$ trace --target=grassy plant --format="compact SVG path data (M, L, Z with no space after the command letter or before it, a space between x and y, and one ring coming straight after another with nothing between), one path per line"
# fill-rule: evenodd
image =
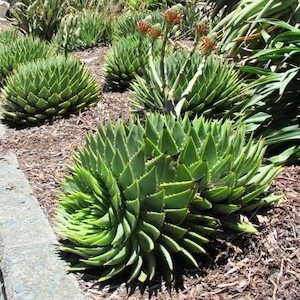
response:
M298 0L292 0L282 1L278 0L243 0L238 2L237 6L226 16L220 20L212 30L212 32L217 32L220 39L220 52L232 57L239 59L251 55L254 49L261 48L265 45L265 41L266 35L271 35L276 36L278 32L277 28L271 25L266 23L262 25L259 21L262 18L272 18L286 20L290 20L291 23L296 23L300 21L292 14L297 10Z
M270 37L267 48L259 50L248 59L246 65L242 70L256 75L260 78L253 83L257 88L252 100L252 107L244 117L243 119L248 125L249 130L254 132L255 136L263 136L268 144L268 155L273 162L299 162L300 158L300 146L299 148L300 134L299 105L298 100L300 96L299 79L300 81L300 31L298 28L280 20L264 20L260 20L281 28L285 31L273 38ZM262 67L255 67L260 64Z

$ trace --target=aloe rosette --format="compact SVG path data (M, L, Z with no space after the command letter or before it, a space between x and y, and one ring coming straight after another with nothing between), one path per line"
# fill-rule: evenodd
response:
M206 116L218 117L223 116L227 113L235 111L238 106L245 97L245 85L239 76L239 73L233 69L233 65L227 63L219 57L211 54L206 58L203 69L199 73L199 67L203 62L202 56L198 53L194 53L183 73L180 73L182 66L187 59L188 54L180 51L170 56L166 59L166 82L169 90L174 89L172 96L173 100L164 98L169 96L162 88L163 82L159 83L158 78L162 78L161 71L157 64L157 73L150 70L147 75L148 82L143 77L139 76L134 80L131 86L134 96L132 102L134 111L167 111L166 103L170 100L174 101L174 107L184 97L186 98L181 111L182 113L189 112L192 114L202 114Z
M147 56L149 39L146 39L142 41L140 53L138 55L138 50L139 40L138 36L131 35L121 39L116 43L113 46L109 53L106 55L104 68L106 85L113 90L123 91L127 89L134 78L138 75L143 75L143 69L140 63L141 61L144 62L144 65L148 65L148 54ZM157 46L154 50L154 55L158 54L157 53Z
M55 55L54 54L53 50L47 42L43 41L36 37L28 36L26 37L19 38L12 43L6 45L0 48L0 77L4 78L22 63L27 63L38 59L45 58Z
M4 29L0 30L0 45L1 47L9 44L16 41L18 39L22 37L22 35L14 28L7 28L9 29Z
M64 115L93 105L97 99L100 91L100 86L96 83L95 78L90 76L90 72L83 67L78 59L71 57L58 56L37 61L22 65L13 72L6 80L6 84L2 90L3 99L2 110L2 114L6 120L15 124L32 125Z
M162 23L163 21L163 17L161 13L162 12L155 11L151 11L153 12L144 12L132 13L126 14L120 17L117 22L116 27L114 39L115 41L118 39L122 38L130 33L131 34L138 35L137 25L137 21L138 22L150 16L153 24L158 23Z
M215 231L220 217L226 226L246 232L253 232L254 227L249 223L238 222L225 219L231 213L238 215L237 211L250 210L277 200L279 196L271 194L261 196L280 169L273 166L265 167L261 165L263 150L262 141L245 143L243 129L233 132L230 122L205 121L201 116L191 121L186 117L177 120L171 115L151 114L144 121L130 119L128 126L119 120L114 126L109 120L106 126L99 124L99 131L95 136L91 134L87 136L86 145L75 154L74 163L70 168L70 173L62 184L63 191L58 202L56 225L58 232L70 242L61 248L78 256L79 262L71 267L71 270L82 270L92 267L100 267L102 273L99 280L105 281L122 274L126 276L128 281L137 280L141 282L151 281L155 275L163 273L167 281L173 280L174 258L178 257L198 268L197 257L201 254L206 255L211 234Z

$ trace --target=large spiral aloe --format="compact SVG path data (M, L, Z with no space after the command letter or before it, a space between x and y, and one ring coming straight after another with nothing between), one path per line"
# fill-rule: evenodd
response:
M99 94L100 88L96 83L94 78L90 77L90 73L80 64L79 60L72 57L57 56L52 58L40 60L22 65L14 71L12 75L7 78L6 84L2 91L4 103L2 105L3 115L6 120L16 124L31 125L79 110L79 109L93 105Z
M41 58L45 58L53 56L53 51L47 42L43 41L36 37L27 36L29 37L23 37L16 40L14 42L0 48L0 77L4 78L14 69L21 63L27 63Z
M88 135L86 145L74 157L75 164L70 167L70 174L62 185L64 190L58 203L57 226L58 232L69 240L69 245L62 247L64 251L74 253L80 257L80 262L71 269L82 270L91 267L101 267L103 272L99 280L105 281L123 273L129 281L136 279L142 282L152 280L155 275L162 273L169 282L173 278L174 260L177 256L197 267L196 254L206 254L205 244L209 242L209 237L216 229L218 223L215 216L219 216L224 225L246 232L256 231L251 224L241 223L223 217L240 210L250 210L277 200L278 196L260 196L280 169L272 166L262 167L263 143L250 141L245 145L244 130L240 129L233 133L230 122L205 121L202 117L190 121L188 117L176 120L172 115L165 116L154 114L147 117L145 124L131 119L128 126L119 120L114 126L109 121L106 127L99 125L99 131L96 136Z
M182 66L186 62L188 54L184 52L177 52L166 59L166 88L170 91L166 93L162 88L163 83L156 78L162 78L160 67L156 66L157 73L152 70L148 71L148 81L141 77L137 77L132 86L134 96L133 105L136 111L146 110L157 111L167 111L166 102L173 100L175 107L184 97L185 99L181 112L183 113L188 111L192 114L200 113L204 115L216 117L223 116L230 111L234 111L236 106L242 101L245 96L245 90L243 82L239 77L238 71L233 70L233 66L225 62L221 58L211 54L207 58L202 68L203 61L200 53L194 53L188 65L182 74L181 71ZM170 99L165 99L165 97L170 97Z

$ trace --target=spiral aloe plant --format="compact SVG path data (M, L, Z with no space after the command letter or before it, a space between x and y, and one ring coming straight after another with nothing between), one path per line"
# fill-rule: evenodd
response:
M57 228L60 234L69 240L69 244L61 249L79 256L79 263L70 270L81 270L91 267L99 267L102 271L100 281L109 280L121 274L126 274L128 281L137 280L144 283L162 272L168 281L172 280L174 265L174 259L178 256L197 267L196 254L207 254L206 243L210 242L210 234L215 231L218 223L216 217L220 218L225 226L247 232L255 232L253 225L225 218L231 213L238 215L235 211L250 210L279 199L275 194L260 196L280 169L272 166L261 166L264 149L262 141L245 143L243 128L233 133L230 122L205 121L202 117L191 120L187 117L177 119L172 115L151 114L146 119L145 124L131 118L127 126L120 120L114 125L109 121L106 127L99 125L99 131L96 136L88 135L86 146L77 152L74 158L74 165L70 167L70 174L62 184L64 190L58 203L57 219Z
M180 73L181 68L187 60L188 54L185 52L177 52L166 59L166 78L168 93L164 92L161 85L157 79L163 77L160 72L159 63L156 66L157 74L151 70L147 72L148 80L140 76L135 79L132 85L133 93L135 97L132 102L135 110L138 111L147 110L168 111L167 105L169 98L173 98L174 107L184 98L185 99L180 113L188 112L195 114L199 113L210 116L217 117L223 116L230 111L232 112L237 105L240 104L245 96L245 85L239 76L239 73L233 69L233 65L227 63L219 57L211 54L206 59L202 66L203 57L199 53L195 53L191 56L189 64L185 69L183 73ZM198 70L202 67L201 72Z
M4 46L16 41L17 39L21 37L21 34L14 28L7 28L9 29L0 30L0 46Z
M148 67L146 68L144 62L139 61L144 73L143 78L138 76L131 86L134 92L135 98L132 102L135 110L139 112L145 110L154 110L174 113L177 116L188 111L193 115L200 113L216 117L220 115L231 114L240 106L244 95L243 84L238 75L229 64L225 63L220 57L214 56L213 52L216 48L215 35L209 35L210 22L207 18L203 18L200 22L195 25L194 32L194 41L189 49L178 51L173 56L167 57L166 49L170 41L174 48L182 47L170 39L172 31L181 23L184 9L180 3L164 11L164 20L162 24L152 24L151 18L147 18L137 23L137 27L140 33L139 37L140 41L150 37L150 42L148 45ZM156 63L152 53L155 46L157 46L158 38L160 38L159 54ZM141 41L138 48L140 52Z
M35 37L36 38L29 36L18 39L14 42L0 48L0 77L4 78L14 69L20 64L29 62L38 59L42 58L46 58L53 55L53 51L49 44Z
M96 83L94 78L90 77L90 73L83 67L77 59L70 57L57 56L52 58L40 60L22 65L14 71L12 75L7 78L6 84L2 91L4 103L2 105L3 115L6 120L16 124L31 125L76 111L82 108L88 107L94 104L99 94L100 88Z
M134 35L127 36L129 37L121 39L116 43L113 46L110 52L106 55L105 60L104 70L105 74L105 79L107 86L113 90L117 90L122 91L126 90L129 86L131 81L135 78L136 75L143 75L143 70L140 64L140 60L147 66L147 49L149 40L145 39L142 43L140 53L139 52L140 57L138 57L138 52L137 52L139 41L138 37Z

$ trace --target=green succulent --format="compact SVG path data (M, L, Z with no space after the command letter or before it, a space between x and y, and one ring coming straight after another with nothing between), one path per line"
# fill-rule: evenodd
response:
M12 73L7 79L6 84L2 90L3 98L2 110L3 115L6 120L15 124L32 125L85 108L94 104L99 94L100 88L97 84L94 78L90 77L90 72L85 69L78 60L72 57L59 56L28 63L21 66Z
M93 47L98 45L103 36L105 29L105 20L102 14L96 12L86 11L79 15L69 14L65 16L62 20L59 30L54 39L54 43L62 46L69 51L76 49L84 49Z
M70 167L70 173L62 184L63 192L59 201L56 219L58 232L70 242L61 249L79 256L79 263L70 270L82 270L92 267L99 267L102 272L99 281L105 281L122 274L130 281L137 279L141 282L150 281L162 272L167 281L171 281L174 268L174 259L178 257L198 268L197 254L207 255L206 244L210 242L210 236L216 229L220 219L223 225L245 232L256 232L252 224L235 219L239 211L249 211L279 199L279 196L271 194L267 196L265 190L281 168L271 166L262 166L262 158L264 151L263 142L251 140L245 144L245 129L241 128L234 132L230 122L205 121L203 117L196 118L192 121L187 117L177 119L172 115L150 114L143 123L139 120L130 119L128 126L119 119L114 126L109 120L106 126L99 124L99 131L95 136L91 134L87 136L86 145L75 154L74 165Z
M46 58L54 55L52 48L50 47L48 43L41 40L35 37L27 36L28 37L23 37L14 41L14 43L9 44L0 48L0 79L5 77L16 68L17 68L19 64L27 63L41 58Z
M140 55L142 56L138 57L138 53L139 37L132 35L127 37L119 40L118 43L115 43L109 53L106 55L104 68L106 85L112 90L125 91L129 86L131 81L138 75L143 75L143 69L140 63L141 59L146 66L148 57L147 53L147 49L149 41L148 39L143 39L141 47Z
M211 54L207 57L203 68L200 74L199 70L203 62L202 57L199 53L194 53L188 65L182 74L180 71L182 66L186 61L188 54L185 52L177 52L166 59L166 79L168 94L163 91L160 83L156 78L162 78L160 69L158 63L156 68L157 73L149 69L148 73L148 82L140 76L136 77L131 86L134 96L132 103L135 111L141 111L145 110L156 111L168 111L166 104L169 99L164 99L168 97L173 85L177 85L172 95L175 107L185 96L185 100L181 111L182 113L189 112L193 115L196 114L201 114L213 117L218 117L233 113L242 102L245 96L245 86L243 82L239 77L239 73L233 69L233 66L225 62L221 58Z
M143 20L147 17L151 16L151 21L153 24L158 23L163 23L163 17L160 11L155 11L153 12L142 12L126 14L120 17L116 25L115 36L114 40L118 40L123 37L128 35L128 33L138 35L137 24L137 22Z
M13 6L12 11L14 25L16 25L22 32L34 35L46 40L50 41L57 31L59 27L61 20L66 13L67 5L67 1L61 0L35 0L31 1L27 0L17 1L15 5Z
M21 37L20 33L14 28L7 28L9 29L0 30L0 45L1 47L9 44L14 42L19 38Z

